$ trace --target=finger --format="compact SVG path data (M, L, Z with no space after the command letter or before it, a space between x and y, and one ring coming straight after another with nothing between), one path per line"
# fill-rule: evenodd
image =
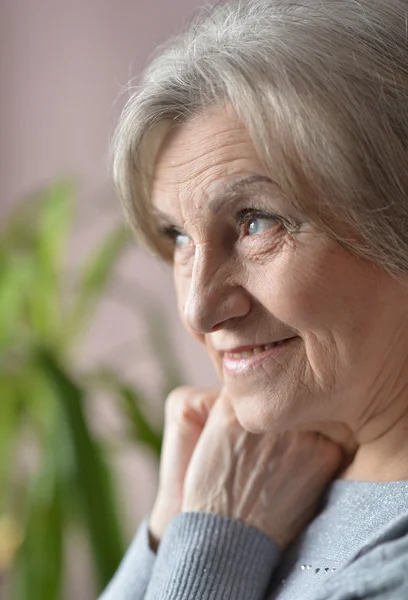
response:
M207 391L193 400L193 405L202 415L205 420L207 419L215 403L221 392L221 388L209 388Z
M187 423L193 423L201 428L204 426L213 405L221 390L214 388L201 388L184 386L173 390L167 399L165 409L166 425L182 426Z
M212 408L210 416L210 421L217 421L220 425L222 422L224 427L229 426L239 426L239 423L236 417L236 414L232 404L231 399L226 390L225 387L223 387Z

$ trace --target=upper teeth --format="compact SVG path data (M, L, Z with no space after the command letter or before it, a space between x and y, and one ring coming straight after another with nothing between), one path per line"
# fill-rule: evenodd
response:
M239 357L244 358L250 357L252 356L268 350L285 342L287 340L282 340L277 342L269 344L256 347L252 349L240 352L229 352L225 354L235 358Z

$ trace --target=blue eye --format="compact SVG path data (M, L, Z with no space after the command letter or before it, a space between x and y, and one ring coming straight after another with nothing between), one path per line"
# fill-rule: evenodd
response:
M237 219L240 227L243 228L243 236L253 236L259 234L265 233L265 232L283 224L283 218L276 214L272 213L268 213L251 208L246 208L238 212Z
M277 219L268 217L253 217L246 222L246 235L250 236L263 233L269 230L277 225Z
M174 241L176 246L179 248L185 248L189 246L191 242L191 239L185 234L178 232L174 237Z
M191 240L189 236L173 226L169 226L163 228L159 230L159 234L170 240L175 247L182 249L187 248L191 244Z

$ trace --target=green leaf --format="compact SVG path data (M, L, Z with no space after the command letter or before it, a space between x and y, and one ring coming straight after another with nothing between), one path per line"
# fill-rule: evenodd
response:
M129 230L125 226L120 226L112 231L85 263L81 271L78 295L67 323L66 333L67 340L72 343L74 336L79 333L94 310L108 284L119 259L125 250L130 245L131 238Z
M19 429L18 406L18 400L15 387L12 380L0 372L0 404L1 408L0 431L0 515L10 509L9 503L11 495L11 484L13 469L13 461Z
M0 342L4 342L5 340L14 341L16 337L25 323L26 311L26 302L27 290L31 289L34 277L33 259L18 255L14 256L10 255L7 261L0 265Z
M37 238L39 218L43 198L41 193L31 194L22 201L17 204L10 212L6 213L6 218L1 220L0 227L0 262L3 262L5 255L10 252L21 252L32 251Z
M149 337L156 359L159 361L160 369L163 375L163 380L162 397L166 398L172 390L181 385L183 380L177 364L174 358L174 351L172 351L172 345L170 341L164 315L156 308L151 308L147 310L146 319L149 332Z
M35 251L36 265L36 285L30 290L33 324L38 335L45 339L55 341L58 337L60 323L62 322L61 313L61 304L60 295L62 291L61 275L63 271L65 252L68 235L72 225L72 215L74 191L73 182L61 180L57 182L44 191L39 219Z
M135 390L125 385L119 385L116 391L118 396L121 400L123 409L129 420L132 436L135 441L151 449L158 459L160 457L162 442L162 433L154 429L144 415L141 406L140 398Z
M94 562L97 579L101 590L106 586L117 568L124 551L124 546L115 498L109 471L100 446L89 429L84 412L84 393L62 369L51 355L41 351L37 361L46 374L63 413L67 430L70 437L74 454L77 488L81 501L85 525L88 531Z
M66 245L69 233L72 226L73 208L73 201L76 185L70 180L59 180L44 191L43 195L38 232L38 257L44 270L50 271L55 274L61 267L64 260Z
M136 443L144 445L152 451L158 459L161 451L162 439L162 432L152 426L143 411L143 400L139 392L119 378L114 372L107 370L101 370L92 376L92 381L105 389L110 389L117 396L121 403L122 410L128 419L128 426L130 430L130 436Z
M20 551L14 578L15 588L15 600L60 600L61 596L63 573L63 541L64 519L62 504L62 496L60 492L57 473L53 463L54 459L52 451L48 451L46 463L35 479L30 489L24 541Z

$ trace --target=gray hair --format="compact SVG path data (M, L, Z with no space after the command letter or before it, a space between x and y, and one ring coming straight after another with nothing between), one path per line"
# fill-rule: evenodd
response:
M305 213L328 235L350 250L375 262L393 274L408 274L408 2L404 0L238 0L202 10L185 31L171 39L158 51L124 109L114 139L114 178L127 215L139 235L151 250L169 259L156 231L150 208L150 186L157 153L169 129L212 106L231 105L247 128L259 157L267 172L278 183L286 198Z

